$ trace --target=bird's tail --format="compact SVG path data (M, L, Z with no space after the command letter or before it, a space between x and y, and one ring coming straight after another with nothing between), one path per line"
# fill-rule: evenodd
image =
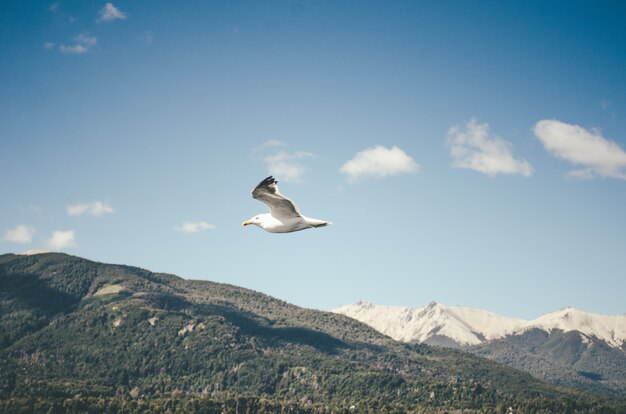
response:
M307 222L314 228L325 227L325 226L333 224L332 222L328 221L313 219L307 218Z

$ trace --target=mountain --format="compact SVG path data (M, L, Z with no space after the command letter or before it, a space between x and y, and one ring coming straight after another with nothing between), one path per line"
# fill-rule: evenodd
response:
M458 350L400 343L351 318L338 314L301 308L252 290L206 281L193 281L129 266L104 264L62 254L42 254L27 256L7 254L0 257L0 412L256 412L260 413L363 412L443 412L452 410L505 412L507 407L526 412L596 412L617 413L626 411L626 401L548 385L523 372Z
M450 307L433 302L427 306L419 308L377 305L362 301L355 304L342 306L332 312L346 315L365 323L379 331L399 341L438 344L442 341L454 345L477 345L488 339L498 338L514 332L518 327L522 326L523 321L499 316L495 314L474 309L458 307Z
M351 305L341 306L333 311L356 319L399 341L421 343L451 347L468 351L528 372L536 377L557 385L572 386L596 392L606 392L626 396L626 315L614 316L587 313L573 308L565 308L530 321L504 317L477 309L447 306L433 302L424 307L417 308L377 305L362 301Z

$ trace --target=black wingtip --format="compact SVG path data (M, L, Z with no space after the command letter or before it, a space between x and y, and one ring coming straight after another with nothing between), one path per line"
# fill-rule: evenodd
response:
M273 176L270 175L259 183L259 186L266 185L276 184L278 183Z

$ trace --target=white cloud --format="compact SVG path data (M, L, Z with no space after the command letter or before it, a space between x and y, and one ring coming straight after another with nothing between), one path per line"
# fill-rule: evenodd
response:
M279 180L287 182L298 182L307 170L301 161L308 158L315 158L315 154L310 152L300 151L291 152L285 149L288 145L283 142L278 140L273 139L265 142L253 150L253 158L262 160L267 166L268 173L277 177Z
M52 3L48 8L49 11L53 13L57 12L59 9L60 3L58 2L54 2L56 3Z
M592 170L588 169L584 169L580 170L573 170L569 172L568 171L567 177L572 178L583 180L590 180L594 178L594 174Z
M186 221L175 227L175 229L181 232L188 233L196 233L207 230L211 229L215 229L216 226L203 221L195 222L188 222Z
M33 227L25 225L18 225L13 229L7 230L4 235L3 240L8 242L24 244L30 243L35 233L35 229Z
M84 54L86 53L97 44L97 38L87 33L81 33L74 38L74 44L68 46L64 44L59 45L59 49L62 53L67 54Z
M87 47L91 47L95 46L97 42L97 38L93 36L92 36L88 33L82 33L77 36L73 39L78 43L84 45Z
M519 174L527 177L532 175L534 169L526 160L513 158L511 144L498 136L491 134L487 123L479 123L473 119L468 122L464 130L457 126L451 127L448 132L447 144L450 148L450 153L453 159L452 167L472 169L491 176L498 174Z
M95 217L99 217L103 215L113 213L114 209L106 203L99 201L95 201L90 203L80 203L72 205L67 206L66 210L68 215L73 216L79 216L84 214L88 214Z
M389 148L379 145L359 152L350 160L345 163L340 169L341 173L346 174L349 182L353 183L359 180L360 178L369 176L374 177L384 177L419 172L420 166L414 160L401 149L396 146Z
M596 175L613 178L626 179L626 153L620 145L603 137L599 130L588 130L577 125L568 124L557 120L540 120L534 127L534 133L541 142L546 150L557 157L583 167L582 169L569 172L569 177L590 179Z
M299 181L306 170L306 167L299 162L299 160L316 157L315 155L309 152L300 151L296 152L290 152L283 150L281 150L273 154L265 156L263 160L267 165L269 174L277 177L286 182L295 182Z
M53 50L55 47L55 43L53 42L45 42L44 44L44 48L48 50Z
M104 7L101 10L99 15L98 22L106 21L123 20L127 19L127 15L122 12L111 3L106 3Z
M59 49L62 53L67 54L83 54L88 52L88 50L86 47L77 44L69 46L63 44L59 46Z
M55 250L60 250L71 247L76 247L77 245L75 241L75 233L72 229L67 231L54 231L51 236L47 241L47 245L51 248Z

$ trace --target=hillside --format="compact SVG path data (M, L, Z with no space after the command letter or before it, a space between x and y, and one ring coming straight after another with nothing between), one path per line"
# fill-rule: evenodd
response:
M401 411L436 412L454 409L505 411L508 406L530 413L539 409L555 412L624 412L626 402L549 386L525 374L482 358L454 350L398 343L357 321L341 315L300 308L245 288L203 281L190 281L133 267L98 263L62 254L21 255L0 255L0 346L0 411L53 412L69 411L84 412L150 411L279 412L287 408L293 412L384 412Z
M626 397L626 315L614 316L587 313L571 308L565 308L529 321L505 317L481 310L440 304L434 302L424 307L383 306L361 301L357 303L336 308L334 312L352 317L399 341L421 343L451 347L468 351L530 373L535 377L553 384L576 387L581 389Z

